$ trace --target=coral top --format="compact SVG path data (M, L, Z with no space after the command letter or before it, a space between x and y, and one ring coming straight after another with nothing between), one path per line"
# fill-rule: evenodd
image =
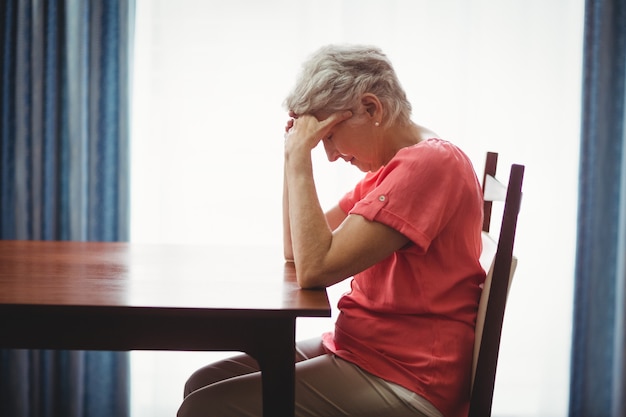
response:
M447 417L466 416L468 412L474 330L481 285L486 275L480 264L482 214L482 191L470 160L458 147L440 139L429 139L411 147L401 149L388 164L374 173L368 173L355 189L341 199L340 206L346 213L360 215L369 220L382 223L397 230L410 239L411 243L379 263L354 276L350 292L341 297L338 304L340 312L334 332L323 335L325 346L340 357L379 377L402 386L424 397Z

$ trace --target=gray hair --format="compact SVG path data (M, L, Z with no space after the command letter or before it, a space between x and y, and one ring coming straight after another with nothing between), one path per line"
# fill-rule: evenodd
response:
M368 93L376 95L383 104L385 111L382 122L388 126L396 122L403 124L410 122L411 106L388 57L378 47L355 45L329 45L321 48L313 54L304 63L294 88L284 101L285 108L297 114L312 114L320 112L328 113L355 108L363 94Z

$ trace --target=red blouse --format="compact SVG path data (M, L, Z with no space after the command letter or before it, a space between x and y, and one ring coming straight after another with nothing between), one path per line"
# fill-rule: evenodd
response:
M481 250L482 192L471 162L463 152L451 143L438 139L429 139L411 147L400 150L388 164L374 173L370 173L340 201L340 207L347 213L360 215L369 220L382 223L403 233L412 243L381 262L354 276L351 291L340 299L338 305L340 311L334 333L324 334L325 346L339 356L384 379L405 387L427 399L447 417L466 416L468 411L475 321L480 292L479 286L486 276L479 262Z

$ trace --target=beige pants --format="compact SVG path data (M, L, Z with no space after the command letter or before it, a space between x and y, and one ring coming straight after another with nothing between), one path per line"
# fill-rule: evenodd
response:
M386 382L362 370L358 367L325 351L319 338L297 343L296 350L296 417L331 416L422 417L427 415L420 412L400 395ZM195 372L186 383L184 393L184 400L178 412L178 417L262 417L261 382L259 369L255 360L246 355L240 355L202 368Z

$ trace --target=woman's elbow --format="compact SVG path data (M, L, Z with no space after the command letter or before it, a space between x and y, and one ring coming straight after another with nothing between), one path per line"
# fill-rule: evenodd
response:
M314 266L307 268L301 266L299 269L296 263L296 275L299 286L303 289L319 289L328 287L340 281L334 274L322 270Z
M320 283L313 279L298 276L298 283L301 289L319 289L326 288L326 285Z
M326 288L324 285L321 285L313 283L304 282L298 281L298 283L303 290L320 290Z
M296 272L296 276L298 284L302 289L310 289L321 288L318 281L316 280L317 274L309 268L299 262L295 262Z

